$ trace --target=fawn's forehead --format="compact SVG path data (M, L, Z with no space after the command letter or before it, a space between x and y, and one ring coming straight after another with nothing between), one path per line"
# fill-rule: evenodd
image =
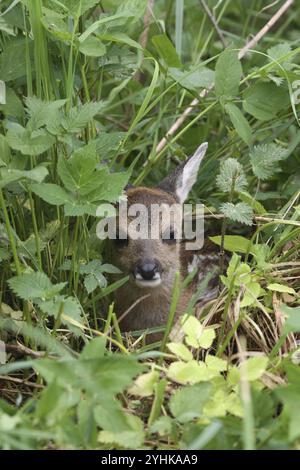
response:
M143 204L148 207L152 204L163 204L172 205L178 202L173 195L166 192L158 188L136 187L138 188L132 188L126 191L128 205L137 204Z

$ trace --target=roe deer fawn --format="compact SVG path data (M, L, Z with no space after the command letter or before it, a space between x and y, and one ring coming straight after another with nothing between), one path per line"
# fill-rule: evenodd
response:
M178 220L166 227L163 220L158 228L160 236L156 239L132 239L129 233L123 234L124 229L119 218L118 227L119 233L114 241L113 256L113 263L122 270L122 275L129 275L129 282L117 290L115 296L115 306L117 315L120 320L120 327L122 331L130 331L143 330L166 325L169 312L175 275L178 270L183 279L192 268L197 267L199 280L206 275L218 261L218 256L211 254L205 254L205 250L198 255L193 252L185 253L184 243L175 236L174 232L178 226ZM186 200L192 188L196 181L200 164L207 150L207 143L203 143L197 150L192 157L178 167L155 188L139 187L132 187L126 191L128 209L135 204L140 204L148 208L152 205L158 204L167 207L178 203L182 205ZM183 314L193 293L192 285L181 292L177 308L175 321ZM211 285L201 301L207 301L214 297L217 289ZM158 340L163 336L159 334L151 334L151 340ZM147 226L154 221L142 220L142 224ZM168 232L168 236L163 235Z

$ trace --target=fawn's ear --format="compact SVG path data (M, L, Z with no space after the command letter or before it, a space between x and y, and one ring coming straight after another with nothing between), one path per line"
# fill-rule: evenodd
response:
M168 176L158 185L159 188L169 193L173 193L180 203L184 203L197 179L198 171L202 160L206 152L208 146L207 142L201 144L193 155L185 162L180 165Z

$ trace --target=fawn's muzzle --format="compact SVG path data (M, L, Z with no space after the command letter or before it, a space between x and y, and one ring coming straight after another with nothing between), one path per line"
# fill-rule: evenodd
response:
M133 273L136 284L140 287L155 287L161 284L161 271L162 271L160 263L156 260L143 260L138 262L135 267Z

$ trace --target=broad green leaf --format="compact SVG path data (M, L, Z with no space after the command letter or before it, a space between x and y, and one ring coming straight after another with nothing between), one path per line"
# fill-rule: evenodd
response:
M224 249L231 252L246 253L250 250L251 244L251 240L249 240L241 236L235 235L226 235L224 238ZM212 237L209 237L212 242L219 246L221 246L222 241L222 237L220 236L216 236Z
M6 136L8 144L15 150L19 150L22 154L34 156L43 153L49 149L55 143L55 139L49 134L44 130L36 130L32 132L28 129L23 128L21 125L14 123L9 129Z
M288 293L293 295L297 295L295 290L292 288L291 287L276 283L272 283L267 286L267 289L273 291L283 293Z
M195 383L208 381L212 378L212 374L208 370L206 364L202 362L197 362L195 359L190 361L186 362L177 361L179 362L173 362L169 367L167 374L168 378L180 384L195 384Z
M229 50L225 50L219 57L216 64L215 75L215 88L216 94L219 98L224 96L227 97L234 97L238 94L239 90L239 86L242 74L242 67L240 61L238 57L237 51Z
M32 191L45 201L50 204L59 206L65 204L76 204L76 199L61 187L55 184L49 183L35 184L35 183L31 185Z
M38 166L31 170L26 171L26 170L23 171L14 169L6 168L0 169L0 187L3 187L12 182L24 179L41 183L45 178L48 174L47 168L43 166Z
M211 370L219 372L227 371L228 367L228 365L227 361L214 356L208 354L205 359L205 362L209 370Z
M247 283L247 289L240 304L240 307L243 308L247 306L254 305L256 304L256 299L260 296L261 292L261 288L259 283L257 282L252 282L254 281Z
M84 42L80 43L80 45L79 49L81 53L87 56L96 57L100 57L106 54L106 46L97 38L93 36L89 36Z
M247 145L250 145L253 139L251 127L250 127L249 123L238 107L232 103L228 103L225 105L225 109L228 114L235 129L238 134Z
M200 384L189 386L184 387L176 391L172 396L170 400L170 409L172 414L179 422L183 423L191 421L196 418L200 418L203 413L203 408L206 403L209 399L211 391L211 385L208 383Z
M288 317L285 324L285 328L289 331L296 333L300 332L300 307L295 307L293 308L288 306L284 304L280 305L280 310Z
M106 338L102 337L96 337L89 341L85 346L83 350L80 355L80 358L84 359L93 359L100 358L104 356L106 343Z
M175 343L168 343L167 346L169 350L179 358L185 361L189 361L193 359L193 356L186 346L181 343L177 343L173 342Z
M211 87L214 82L214 71L209 69L210 68L202 67L194 70L192 69L184 71L177 68L171 68L167 71L175 81L179 83L183 87L189 90L197 91L201 88L207 88Z
M279 87L272 83L265 83L261 82L249 87L249 88L244 94L244 99L243 104L244 110L257 119L263 121L273 119L277 114L280 111L286 110L289 105L289 95L288 90L282 87Z
M246 360L244 364L247 376L247 380L251 382L252 381L259 380L266 370L268 362L268 358L263 356L257 356L259 357L254 357Z

